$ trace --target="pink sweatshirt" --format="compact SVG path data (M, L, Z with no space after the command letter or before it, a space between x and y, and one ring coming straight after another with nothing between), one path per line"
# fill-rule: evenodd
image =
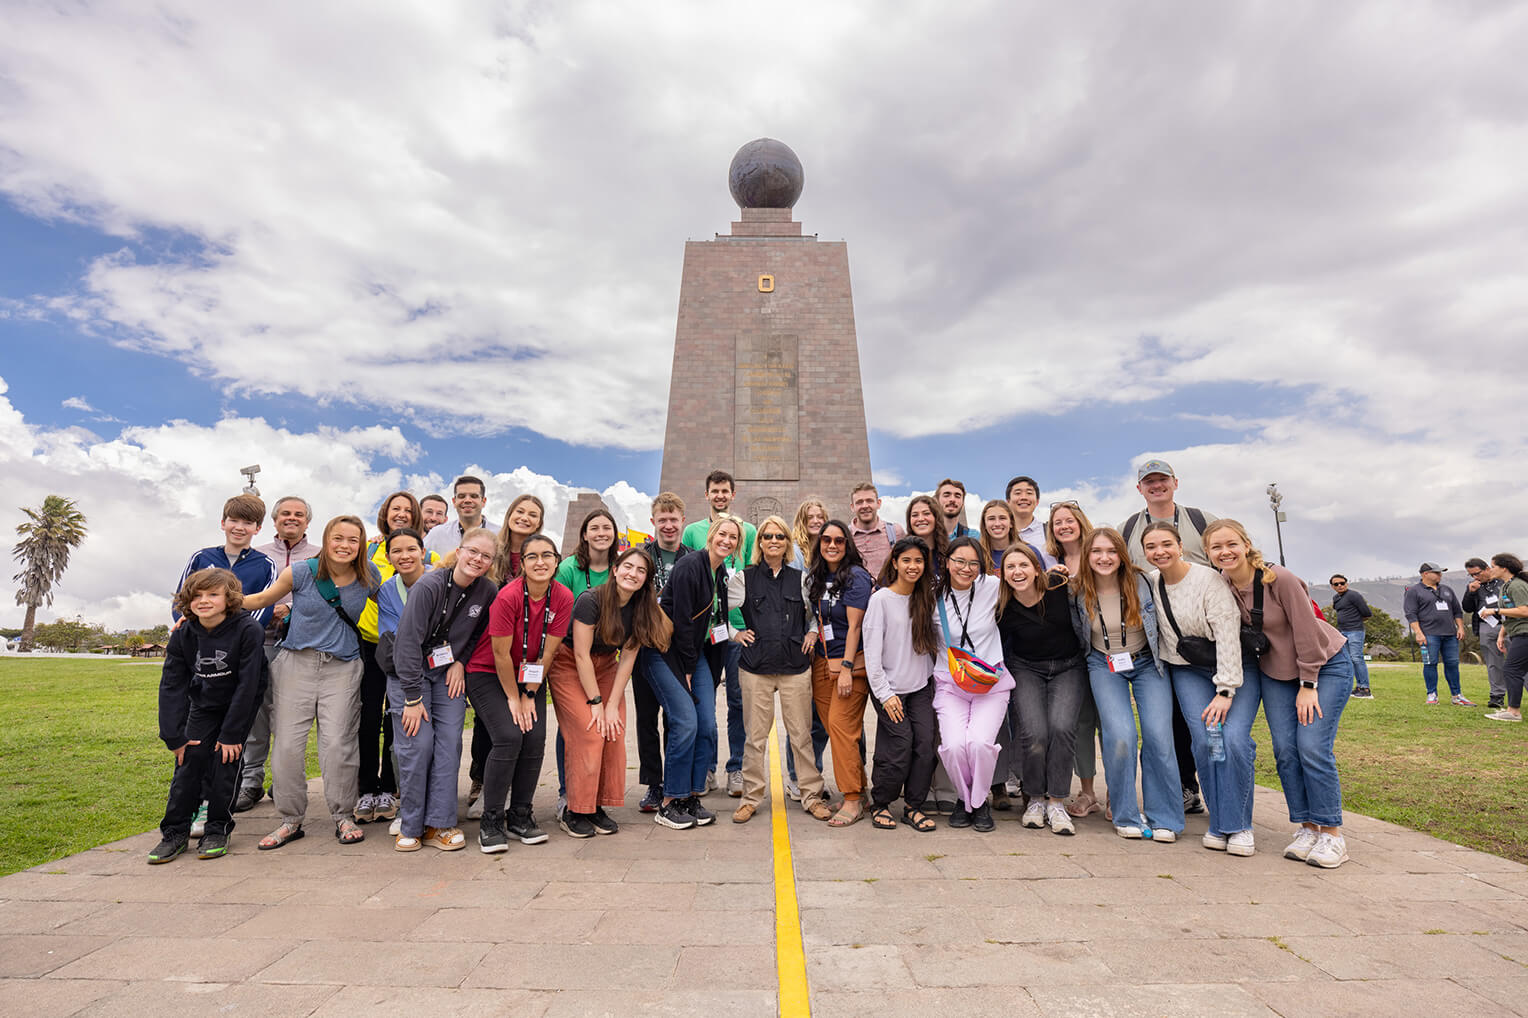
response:
M1321 667L1346 646L1346 640L1333 626L1316 617L1305 582L1284 567L1265 565L1264 570L1273 572L1275 581L1264 589L1263 630L1269 641L1269 648L1260 658L1260 670L1269 678L1286 681L1302 680L1315 681ZM1253 598L1251 584L1246 587L1232 588L1240 607L1243 621L1249 622Z

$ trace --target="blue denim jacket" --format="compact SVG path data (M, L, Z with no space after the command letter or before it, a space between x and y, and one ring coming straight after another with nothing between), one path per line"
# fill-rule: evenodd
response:
M1139 600L1141 605L1142 621L1149 649L1152 653L1156 669L1165 679L1169 676L1158 651L1158 630L1157 615L1151 586L1143 574L1137 574ZM1091 628L1085 606L1075 593L1071 598L1072 620L1079 642L1091 652Z

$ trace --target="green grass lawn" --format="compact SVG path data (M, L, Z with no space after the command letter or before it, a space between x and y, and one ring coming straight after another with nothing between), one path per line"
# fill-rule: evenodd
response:
M163 810L174 759L157 739L158 663L0 658L0 702L5 704L8 723L0 727L0 874L9 873L156 827ZM1485 721L1483 708L1425 707L1419 664L1372 669L1373 701L1349 701L1337 745L1346 808L1528 863L1528 810L1523 801L1523 769L1528 760L1528 726ZM1279 787L1265 725L1253 727L1259 741L1258 781ZM1483 704L1488 697L1483 667L1463 667L1465 693ZM308 774L317 774L313 743L309 741Z

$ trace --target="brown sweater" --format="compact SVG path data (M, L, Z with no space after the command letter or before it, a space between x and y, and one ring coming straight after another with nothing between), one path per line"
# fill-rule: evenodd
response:
M1269 678L1286 681L1302 680L1315 681L1321 667L1346 646L1346 640L1333 626L1317 618L1305 582L1284 567L1265 565L1263 569L1273 571L1274 582L1265 588L1263 610L1263 630L1269 641L1269 649L1259 658L1260 671ZM1250 586L1232 589L1239 604L1243 622L1250 622L1252 591Z

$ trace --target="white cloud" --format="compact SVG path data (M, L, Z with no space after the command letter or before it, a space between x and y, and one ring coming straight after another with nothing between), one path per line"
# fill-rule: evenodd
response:
M78 410L84 412L94 413L99 412L83 397L70 397L65 399L61 402L61 406L65 408Z

